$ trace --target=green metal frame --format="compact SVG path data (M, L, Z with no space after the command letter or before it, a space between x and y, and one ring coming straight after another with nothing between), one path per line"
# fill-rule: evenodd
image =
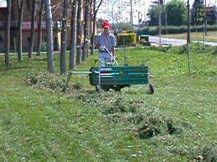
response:
M138 84L149 84L149 77L148 66L143 65L141 66L129 66L125 65L127 66L110 66L100 67L100 83L102 87L109 86L126 86ZM90 70L89 78L90 80L90 84L94 86L98 85L99 81L99 67L92 67Z

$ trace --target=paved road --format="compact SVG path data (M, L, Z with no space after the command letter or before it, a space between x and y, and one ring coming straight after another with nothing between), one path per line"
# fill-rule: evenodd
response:
M210 42L204 41L206 42L200 41L192 41L195 42L204 43L204 44L212 46L217 46L217 42Z
M165 38L162 37L161 39L161 43L162 45L166 45L179 46L184 45L188 42L187 41L183 39L179 39ZM152 44L159 44L160 39L159 38L158 36L149 36L149 42ZM213 46L217 46L217 42L210 42L204 41L206 42L200 41L191 41L193 42L197 43L195 42L203 43L207 45Z

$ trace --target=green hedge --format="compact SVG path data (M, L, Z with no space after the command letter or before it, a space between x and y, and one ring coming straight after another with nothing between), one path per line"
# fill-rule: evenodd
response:
M118 33L117 37L116 35L117 40L117 44L118 46L123 45L129 46L136 45L136 41L137 37L136 33L132 32L126 32L122 33Z
M151 27L146 27L136 32L140 34L138 35L157 35L159 31L159 30L158 26L155 26ZM167 29L167 34L171 34L184 33L188 31L187 26L168 26ZM194 31L202 32L204 30L204 26L191 26L191 32L196 32ZM208 31L215 31L217 30L217 26L215 25L208 25L207 28ZM162 26L162 34L166 34L166 31L165 26Z

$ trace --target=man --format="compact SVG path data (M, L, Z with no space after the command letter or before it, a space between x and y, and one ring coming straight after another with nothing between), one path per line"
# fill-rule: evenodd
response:
M114 35L110 32L111 28L111 24L106 20L102 23L103 32L99 34L96 38L96 46L99 50L100 55L99 57L101 65L105 65L107 62L111 62L114 61L115 53L115 48L114 48L116 45L116 39Z

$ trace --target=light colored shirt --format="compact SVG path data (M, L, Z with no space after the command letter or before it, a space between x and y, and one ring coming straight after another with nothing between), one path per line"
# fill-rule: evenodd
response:
M101 32L98 36L97 34L96 40L95 44L96 42L96 46L97 44L100 48L102 46L106 46L106 47L109 51L113 51L112 50L116 45L116 39L114 35L115 34L109 33L107 36L106 34L102 32L102 34Z

